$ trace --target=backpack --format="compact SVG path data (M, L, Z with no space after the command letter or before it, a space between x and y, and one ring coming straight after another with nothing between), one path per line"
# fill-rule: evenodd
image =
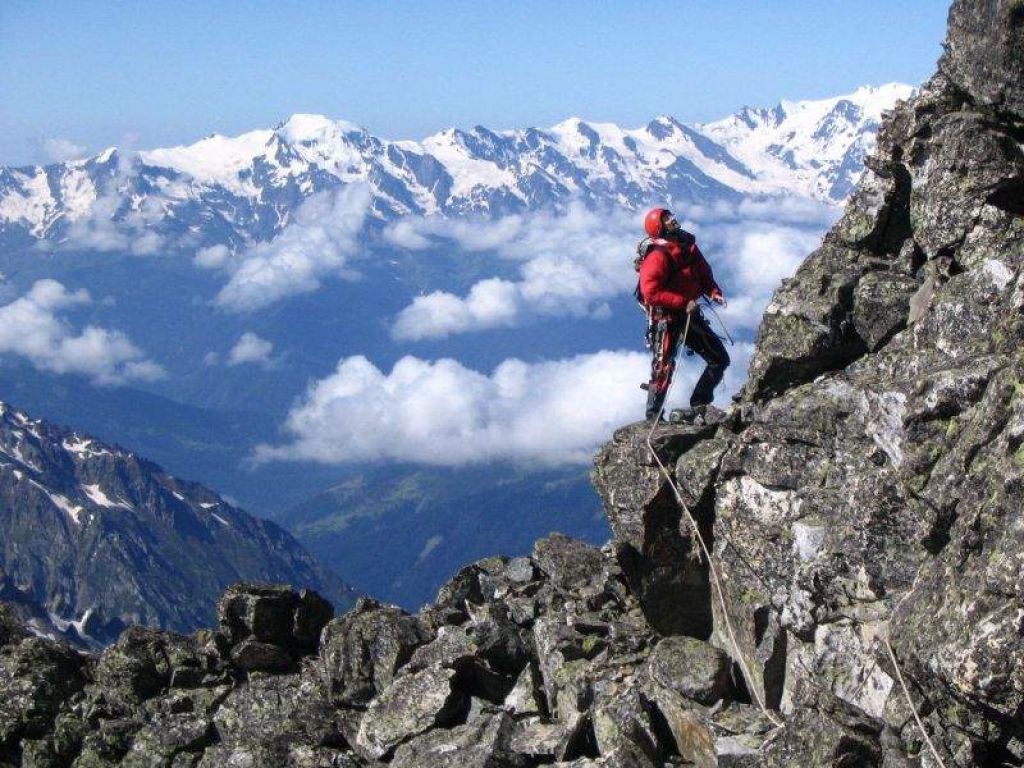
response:
M647 312L647 307L643 300L640 286L639 273L643 263L649 254L655 250L664 250L664 247L660 245L651 237L646 236L638 242L636 249L636 255L633 261L634 269L638 276L636 285L633 293L636 300L643 310ZM674 261L669 259L670 267L674 266Z

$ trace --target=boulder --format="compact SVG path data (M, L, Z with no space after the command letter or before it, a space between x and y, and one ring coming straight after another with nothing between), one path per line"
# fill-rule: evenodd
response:
M310 589L296 592L286 585L239 583L227 589L218 604L218 622L231 644L235 645L250 637L259 642L275 645L294 655L316 651L321 631L333 616L333 606Z
M413 653L427 638L427 632L417 617L408 614L397 607L362 598L348 613L330 622L322 633L319 657L322 675L332 701L339 705L367 705L374 696L390 684L399 668L408 662Z
M378 760L390 754L396 746L432 728L452 724L466 703L464 696L453 688L454 670L433 667L422 671L398 677L371 702L363 716L355 746L367 757Z
M660 641L651 654L648 664L649 675L656 684L675 691L684 697L702 704L711 705L723 699L727 694L730 683L731 660L727 654L705 642L693 638L681 637L669 637Z

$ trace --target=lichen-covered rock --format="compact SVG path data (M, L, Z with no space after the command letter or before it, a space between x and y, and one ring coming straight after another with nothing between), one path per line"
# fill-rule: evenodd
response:
M240 583L229 587L218 603L218 619L221 627L233 646L249 638L259 642L274 645L280 648L290 648L300 653L314 652L318 645L321 631L333 616L333 606L312 590L305 589L298 593L286 585Z
M474 722L448 729L437 729L413 739L397 748L391 765L397 768L420 768L427 765L433 768L525 768L536 763L511 749L514 724L510 716L503 712L478 719Z
M1019 2L954 2L942 70L886 119L862 183L826 241L776 293L762 323L743 400L729 416L692 444L666 439L657 447L663 462L675 466L684 499L706 530L725 599L686 592L713 612L711 642L736 660L754 700L782 710L789 720L783 734L759 751L774 765L871 764L897 766L921 761L922 739L895 679L899 670L907 677L926 726L947 765L1021 764L1024 753L1018 722L1024 695L1019 659L1024 657L1022 568L1024 392L1024 150L1019 140L1023 17ZM619 547L629 552L648 539L652 519L673 520L674 497L664 493L631 427L602 449L595 474ZM654 602L645 598L644 608L653 624ZM886 642L891 642L900 668L890 662Z
M731 660L723 651L699 640L685 637L668 637L659 642L651 654L648 664L649 674L655 683L678 692L683 696L702 704L712 705L725 697L730 682Z
M349 612L329 623L322 633L319 655L323 677L333 701L342 705L366 705L378 693L390 684L399 668L409 660L414 650L427 639L426 632L418 618L408 614L397 607L362 598Z
M949 27L944 53L939 63L939 69L954 83L979 103L1024 116L1024 7L1015 0L994 0L987 2L955 2L950 12Z
M43 737L50 731L52 723L65 700L85 686L86 678L85 659L78 653L63 645L39 638L26 637L16 644L11 643L0 648L0 755L17 745L19 739ZM23 633L14 630L8 635L12 638Z
M465 697L453 687L454 670L441 668L430 668L425 670L396 678L392 683L374 699L367 709L360 726L356 746L368 757L379 760L389 754L396 746L436 726L450 725L465 705Z

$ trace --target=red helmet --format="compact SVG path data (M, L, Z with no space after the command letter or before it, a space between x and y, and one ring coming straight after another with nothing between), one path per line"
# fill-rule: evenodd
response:
M644 226L645 230L650 237L655 238L661 237L663 229L663 218L665 214L670 214L669 209L659 208L653 208L645 215Z

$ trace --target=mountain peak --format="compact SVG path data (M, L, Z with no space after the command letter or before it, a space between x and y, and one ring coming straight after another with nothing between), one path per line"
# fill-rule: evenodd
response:
M304 113L296 113L275 127L275 132L290 144L311 143L326 143L351 133L364 134L365 130L361 126L345 120L333 119L323 115Z

